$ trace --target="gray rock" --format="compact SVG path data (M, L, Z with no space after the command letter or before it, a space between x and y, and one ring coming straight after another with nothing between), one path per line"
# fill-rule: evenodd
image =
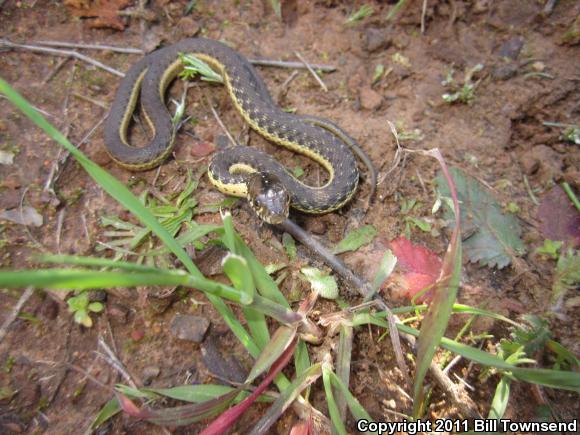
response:
M210 321L203 317L191 315L176 314L171 323L171 331L172 335L179 339L190 341L196 343L201 343L210 325Z

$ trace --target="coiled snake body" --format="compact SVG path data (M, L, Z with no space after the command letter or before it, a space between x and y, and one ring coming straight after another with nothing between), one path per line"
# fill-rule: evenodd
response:
M280 182L287 193L290 206L307 213L325 213L339 208L349 201L357 188L359 174L352 149L372 168L370 161L358 145L339 128L329 121L314 117L296 115L284 112L274 103L264 83L248 60L228 46L214 40L195 38L184 40L151 53L132 66L120 84L104 129L105 144L109 153L119 164L134 170L149 169L161 163L172 151L175 133L171 115L165 105L165 93L169 84L183 67L179 53L190 53L207 63L222 75L227 91L240 114L252 128L271 141L309 157L321 164L329 174L328 182L322 187L310 187L298 180L268 154L250 147L240 146L222 149L214 154L208 170L209 179L219 190L227 194L249 198L259 215L269 221L268 211L259 210L275 197L276 191L262 191ZM126 133L139 96L145 117L155 136L146 146L139 148L130 145ZM261 178L250 177L251 172L260 174ZM274 214L289 210L273 210Z

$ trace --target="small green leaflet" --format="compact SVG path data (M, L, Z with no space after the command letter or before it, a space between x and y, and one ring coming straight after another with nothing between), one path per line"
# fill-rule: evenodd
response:
M455 182L460 203L462 227L475 230L463 243L463 248L471 262L479 262L484 266L502 268L510 264L513 255L522 255L526 250L520 237L522 231L517 218L513 215L507 215L502 212L502 208L485 187L472 177L466 175L457 168L451 168L451 174ZM449 189L441 173L439 173L436 180L441 194L445 196L450 196ZM445 216L449 221L454 221L452 210L446 207Z
M286 233L284 233L282 237L282 242L288 256L291 261L295 259L296 259L297 253L296 245L294 240L290 234Z
M348 233L345 238L336 245L332 251L334 254L338 254L343 253L349 251L353 251L364 245L365 245L371 242L377 234L377 231L375 227L371 225L360 227L355 230Z
M338 287L334 276L325 274L319 269L312 267L305 267L301 269L301 273L304 275L311 285L312 289L319 293L321 297L328 299L334 299L338 297Z

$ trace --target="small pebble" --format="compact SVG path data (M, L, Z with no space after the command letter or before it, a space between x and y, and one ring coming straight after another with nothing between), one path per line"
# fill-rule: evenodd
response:
M176 314L171 323L171 334L178 339L190 341L196 343L201 343L210 325L210 321L206 318L198 316L190 315Z

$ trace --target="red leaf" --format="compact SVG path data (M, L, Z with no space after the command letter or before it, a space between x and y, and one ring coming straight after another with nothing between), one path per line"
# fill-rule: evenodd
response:
M551 240L556 241L569 242L575 247L580 245L580 214L574 206L563 189L559 186L555 186L543 197L538 210L538 217L541 222L540 229L543 236Z
M430 250L423 246L415 245L405 238L401 236L391 242L391 248L394 254L397 258L397 272L393 273L388 281L393 282L400 286L404 295L411 299L416 294L422 290L433 285L439 277L441 271L442 263L439 257ZM430 290L418 299L422 302L432 298L432 291Z

